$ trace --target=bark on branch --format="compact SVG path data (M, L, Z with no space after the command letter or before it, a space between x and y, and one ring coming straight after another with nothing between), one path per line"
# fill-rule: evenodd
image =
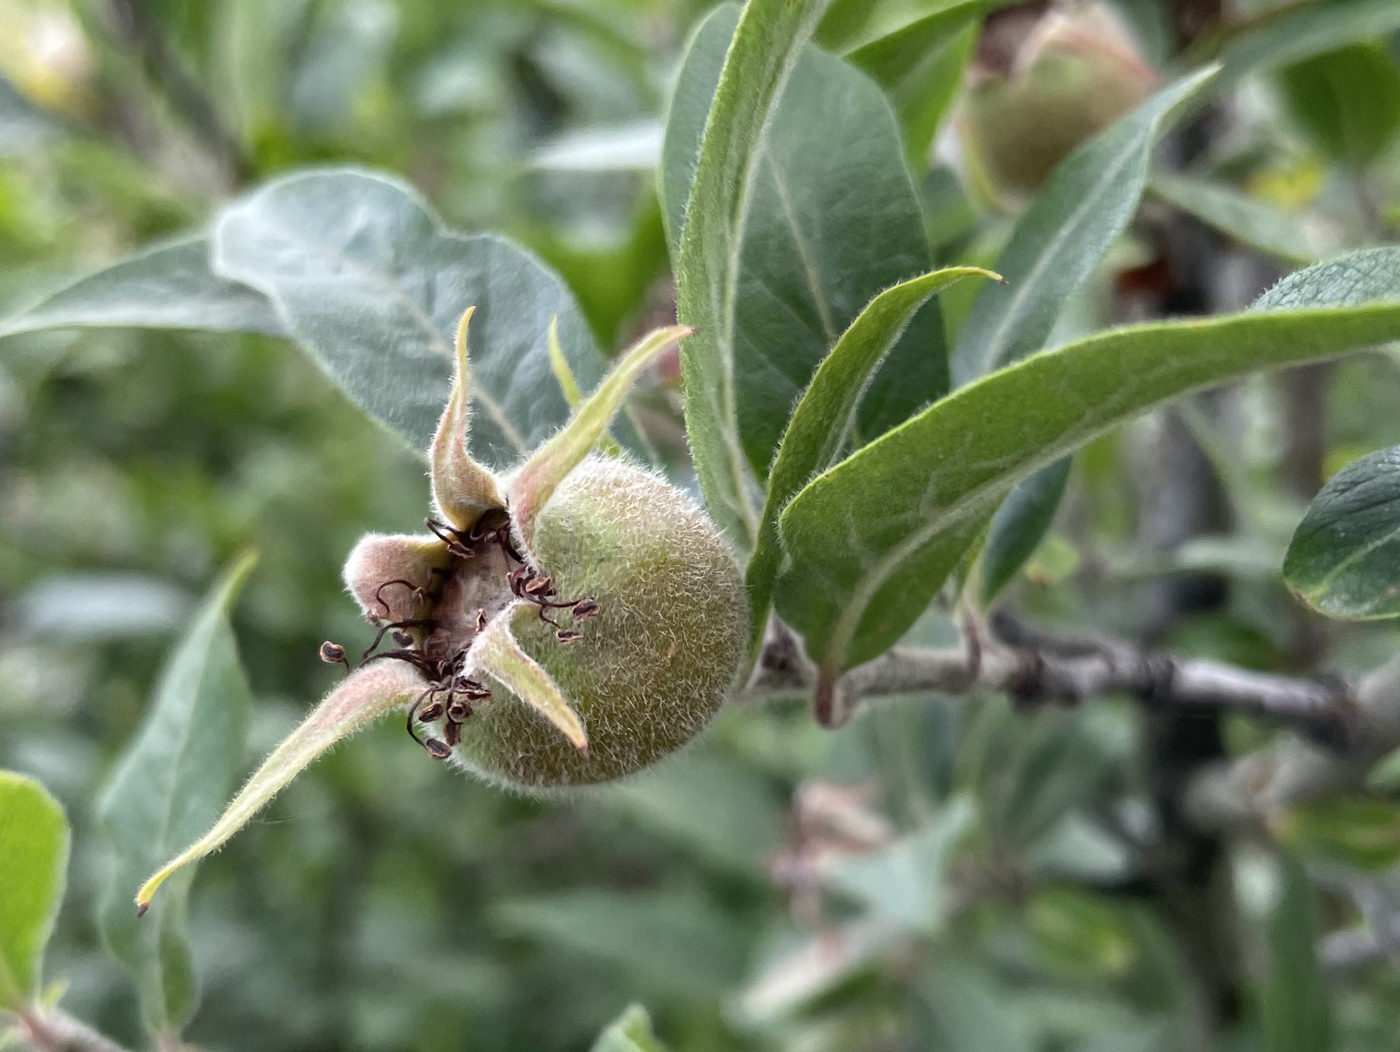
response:
M1339 676L1300 678L1257 672L1217 661L1173 655L1112 640L1056 637L1003 614L993 617L990 632L968 629L964 649L897 648L845 674L837 683L832 722L842 724L865 703L886 696L923 692L961 696L981 690L1004 691L1019 705L1072 704L1096 695L1128 695L1148 708L1239 712L1295 731L1274 746L1205 768L1187 792L1186 807L1195 823L1210 830L1256 824L1295 802L1331 793L1361 790L1371 765L1400 744L1400 659L1351 684ZM745 696L757 698L808 693L816 683L816 671L789 630L779 625L769 636Z

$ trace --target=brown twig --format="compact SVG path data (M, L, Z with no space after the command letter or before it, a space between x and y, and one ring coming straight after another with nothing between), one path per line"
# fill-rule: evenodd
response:
M871 698L924 691L959 696L980 689L1006 691L1022 706L1071 705L1097 695L1127 695L1153 708L1212 709L1240 712L1292 728L1309 740L1329 749L1344 749L1353 741L1359 710L1349 686L1340 680L1315 680L1262 673L1207 659L1180 657L1106 640L1056 637L1001 613L992 620L993 637L980 640L975 657L969 650L896 647L884 655L845 674L836 684L834 720L840 724ZM816 672L801 654L789 631L771 633L747 695L755 697L805 692L816 683Z

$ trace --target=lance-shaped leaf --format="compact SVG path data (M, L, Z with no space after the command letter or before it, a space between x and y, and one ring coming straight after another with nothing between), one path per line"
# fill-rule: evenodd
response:
M215 274L210 266L210 238L197 234L157 245L72 283L17 314L0 321L0 336L43 329L71 327L129 327L260 333L285 337L287 329L266 297L248 286Z
M504 507L494 476L472 458L468 444L470 425L470 375L468 355L468 330L475 308L470 306L463 314L457 328L454 375L449 399L435 434L430 452L431 477L434 500L440 512L458 529L470 529L486 511Z
M1267 965L1260 986L1260 1010L1265 1052L1325 1052L1333 1047L1328 988L1318 956L1319 929L1313 884L1301 862L1294 858L1283 859L1280 895L1267 921Z
M43 954L63 895L69 846L69 827L61 805L35 779L0 770L0 1008L25 1008L38 990Z
M751 0L741 15L708 116L681 238L677 271L679 321L697 331L680 344L686 395L686 424L699 481L709 512L734 543L747 549L754 541L757 526L747 461L739 433L734 359L739 268L762 138L781 90L830 0Z
M428 686L419 673L405 661L385 660L357 669L336 687L295 731L282 742L241 789L207 833L151 876L136 894L137 915L145 913L157 889L177 870L216 851L299 773L333 745L390 711L408 704Z
M1282 569L1289 587L1310 606L1329 616L1348 619L1370 619L1400 616L1400 446L1371 453L1346 466L1332 478L1313 501L1293 537Z
M821 475L794 498L780 518L780 532L791 563L780 576L775 600L780 614L803 633L808 651L820 663L826 692L842 670L884 652L916 620L1012 485L1102 433L1165 400L1265 368L1289 365L1400 338L1400 248L1361 252L1293 274L1245 313L1199 320L1167 322L1109 331L1026 359L955 393ZM1374 289L1383 297L1356 301Z
M587 736L582 723L549 673L523 650L512 633L511 622L516 616L533 616L537 609L525 603L516 603L506 611L492 619L474 641L469 653L469 665L485 673L534 709L562 733L578 749L586 753L588 746Z
M578 409L569 424L534 453L510 484L509 498L513 518L526 545L532 545L536 518L565 477L589 454L605 433L633 383L647 365L675 341L688 335L690 331L683 327L670 327L653 331L626 352L599 386Z
M214 227L215 271L259 289L276 304L293 335L358 406L420 450L428 449L448 398L454 357L452 339L463 311L474 304L471 396L475 409L470 448L483 463L498 468L514 462L563 424L570 413L550 367L545 335L551 318L558 315L562 345L575 375L587 386L599 381L606 364L574 299L560 279L533 256L509 241L490 235L461 236L442 230L438 219L412 189L395 179L363 171L342 169L298 173L273 181L227 208Z
M1266 203L1225 184L1204 179L1179 176L1157 176L1151 181L1150 192L1239 242L1290 263L1314 262L1318 255L1301 224L1291 216Z
M1215 71L1208 69L1191 74L1158 91L1141 106L1076 151L1056 168L1016 227L996 266L1008 285L983 287L949 359L955 388L1041 349L1071 294L1084 282L1134 215L1147 180L1149 160L1155 144L1172 117L1203 88Z
M816 373L792 415L771 470L758 540L745 577L750 596L752 640L756 646L767 622L773 584L783 559L778 533L778 517L786 505L813 476L833 464L849 440L856 412L870 377L902 335L911 320L929 298L957 282L974 275L1000 280L997 274L976 267L954 267L935 271L894 287L876 296L846 331Z
M716 337L715 350L732 355L735 423L749 474L760 479L766 476L794 404L841 333L877 293L934 268L916 192L902 159L903 149L895 116L875 82L849 65L810 46L802 51L759 142L735 269L733 331ZM723 5L704 22L694 38L677 81L663 150L662 187L673 257L679 263L679 239L710 107L739 16L734 5ZM867 389L857 433L862 441L878 435L947 391L946 352L940 305L931 301L911 324Z
M1337 49L1355 41L1387 36L1400 27L1400 5L1391 0L1336 0L1330 3L1293 5L1283 8L1260 27L1238 34L1221 53L1222 73L1211 89L1214 94L1224 93L1246 76Z
M175 883L150 919L139 924L130 907L131 892L153 869L207 829L220 812L242 763L251 703L228 614L257 559L251 553L241 558L212 590L167 661L143 727L125 753L99 803L99 818L115 854L97 917L105 945L130 971L137 987L145 1021L154 1034L178 1033L193 1014L197 999L197 983L184 930L185 905L192 873Z

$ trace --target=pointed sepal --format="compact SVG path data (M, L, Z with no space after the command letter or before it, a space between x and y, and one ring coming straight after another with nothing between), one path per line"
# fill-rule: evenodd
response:
M456 363L449 400L429 451L433 496L440 514L459 530L469 530L487 510L504 507L494 475L471 457L468 447L470 420L470 398L467 338L470 322L475 310L474 306L465 311L459 324L455 345Z
M591 395L581 404L568 424L535 452L511 482L509 496L512 517L525 544L532 546L536 518L562 481L595 447L618 411L632 384L645 367L670 345L690 334L691 330L679 326L655 330L625 353Z
M495 680L547 719L579 750L586 753L588 745L587 735L581 720L549 673L522 649L509 627L514 617L526 613L533 616L537 608L526 603L515 603L490 621L477 637L470 650L469 665Z
M157 889L179 868L203 858L217 850L302 771L331 746L383 715L410 702L428 686L416 669L402 661L387 660L355 670L321 702L308 718L280 744L237 794L209 832L154 874L138 891L136 901L138 916L144 913Z

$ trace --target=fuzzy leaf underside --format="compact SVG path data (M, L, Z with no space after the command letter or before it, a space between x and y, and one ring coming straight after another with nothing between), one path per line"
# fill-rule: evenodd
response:
M211 240L206 235L192 235L156 245L63 287L26 309L0 321L0 336L44 329L75 327L128 327L259 333L271 336L287 336L287 329L266 297L250 287L215 274L210 265Z
M270 182L224 210L214 229L214 267L218 273L258 289L276 304L291 333L357 405L420 451L428 447L449 392L455 330L465 309L477 307L473 325L473 452L490 467L505 467L568 420L569 407L553 378L546 340L551 319L558 316L562 346L579 381L591 385L601 377L606 364L572 295L556 275L518 245L492 235L462 236L445 231L415 190L395 179L354 168L301 172Z
M1206 69L1170 84L1076 151L1056 168L1016 227L996 266L1008 284L982 288L949 361L956 387L1041 349L1070 297L1085 283L1136 213L1155 144L1176 115L1208 84L1212 73ZM1069 471L1066 465L1026 479L1008 499L1006 507L991 523L986 547L997 561L987 598L1014 576L1051 524Z

